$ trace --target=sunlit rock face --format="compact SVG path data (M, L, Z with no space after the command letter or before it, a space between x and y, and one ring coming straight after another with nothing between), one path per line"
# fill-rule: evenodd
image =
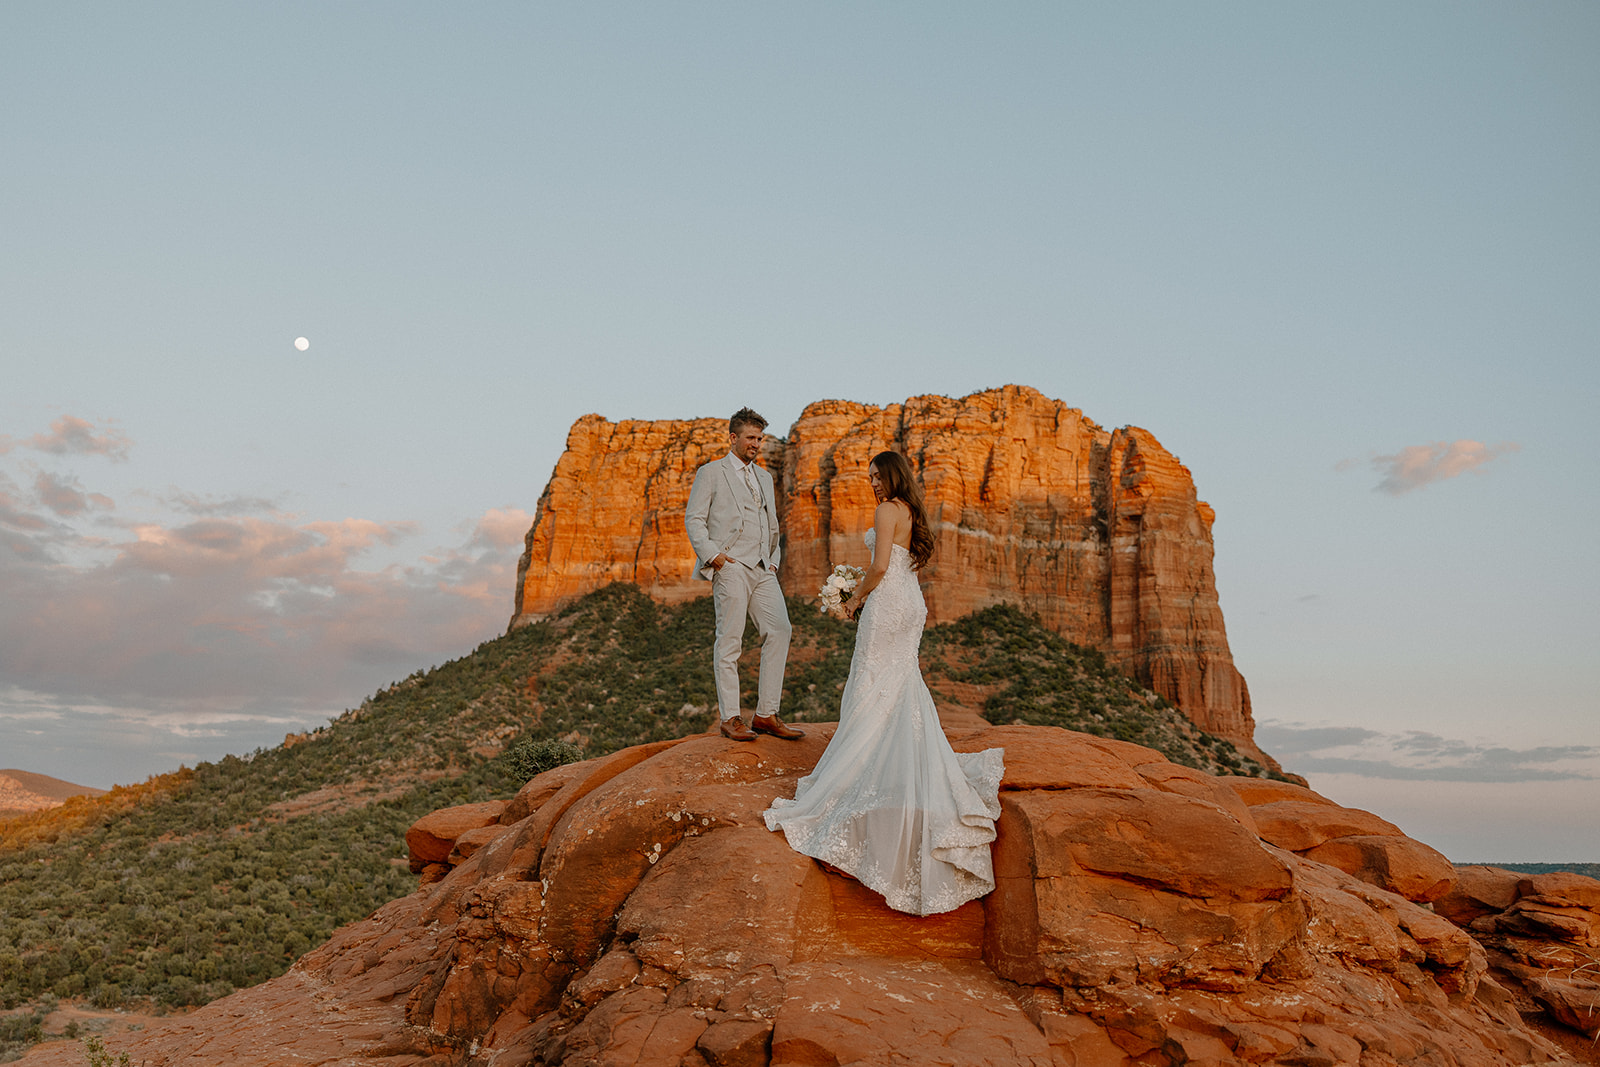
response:
M921 918L890 911L875 893L793 851L760 814L814 767L835 727L823 722L797 743L765 738L745 745L711 734L638 746L541 774L494 813L480 803L426 815L408 836L420 889L340 931L278 978L112 1043L136 1062L206 1067L245 1063L430 1064L442 1067L955 1063L1047 1067L1212 1064L1512 1065L1562 1061L1561 1049L1522 1019L1542 1005L1574 1043L1593 1033L1594 984L1573 964L1595 945L1600 882L1571 875L1524 877L1486 867L1462 872L1382 819L1286 783L1208 776L1139 746L1050 727L945 725L957 751L1006 750L994 855L995 892L942 915ZM30 1054L29 1067L81 1066L76 1043Z
M923 485L938 547L922 575L931 623L951 620L993 603L1016 603L1071 641L1103 649L1135 677L1179 706L1197 725L1255 751L1248 688L1232 661L1213 577L1212 508L1198 500L1190 472L1148 432L1131 426L1109 432L1067 405L1026 387L1008 386L955 399L929 395L884 408L833 399L808 405L785 437L768 436L761 461L775 474L784 539L783 586L790 595L813 596L834 564L868 562L862 539L875 507L866 469L874 453L891 448L907 454ZM630 582L667 603L707 595L708 586L692 578L694 558L682 520L695 470L726 452L725 419L611 421L589 414L576 422L543 495L519 565L514 625L531 621L610 581Z

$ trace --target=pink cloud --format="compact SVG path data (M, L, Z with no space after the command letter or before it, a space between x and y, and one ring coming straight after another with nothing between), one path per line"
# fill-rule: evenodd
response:
M516 546L520 552L532 523L533 516L518 508L489 509L476 524L472 543L501 548Z
M476 522L462 544L420 557L411 564L364 569L365 554L416 535L415 523L351 519L297 523L281 517L213 516L173 526L149 522L126 527L129 537L111 544L68 533L76 565L49 551L64 528L17 509L0 496L0 522L12 513L12 536L0 539L0 580L9 595L0 598L0 677L32 691L109 706L186 709L184 714L214 714L248 705L340 708L358 703L373 687L457 655L502 629L511 611L516 558L532 516L517 509L491 509Z
M1520 451L1520 445L1513 442L1503 442L1491 446L1477 441L1463 439L1452 442L1437 442L1403 448L1397 454L1376 456L1370 463L1384 476L1375 489L1394 495L1398 495L1481 468L1499 456Z
M162 494L130 489L125 507L84 487L75 475L25 462L0 473L0 720L37 712L105 737L174 738L210 734L236 752L273 738L269 724L305 724L356 705L378 687L461 654L503 630L512 610L516 563L532 514L513 508L494 508L452 532L447 545L420 552L418 523L354 518L308 520L281 510L281 501L257 496L196 496L172 487ZM66 458L86 455L125 459L131 442L112 425L66 416L44 433L21 439L0 437L0 455L21 448Z
M99 454L115 461L127 460L132 440L109 419L99 433L91 421L68 415L57 419L51 425L49 432L36 434L20 442L24 446L40 451L57 455L80 454L84 455ZM19 443L8 438L0 451L5 451Z
M514 584L516 562L523 549L526 535L534 516L518 508L489 509L474 525L465 545L442 556L425 557L424 562L443 594L474 600L491 610L504 606L507 588L506 579L508 572Z
M384 523L356 519L295 525L287 520L252 517L209 517L174 528L151 523L131 527L136 539L120 545L113 569L175 577L214 579L227 574L243 580L314 580L334 577L350 569L356 557L377 544L391 545L415 532L415 524L407 522Z
M40 501L55 514L64 518L75 516L91 509L111 510L114 506L113 500L102 494L84 492L75 478L58 476L41 470L36 477L34 487L35 493Z
M0 527L7 527L32 534L43 532L52 529L52 524L47 520L22 508L15 497L0 489Z

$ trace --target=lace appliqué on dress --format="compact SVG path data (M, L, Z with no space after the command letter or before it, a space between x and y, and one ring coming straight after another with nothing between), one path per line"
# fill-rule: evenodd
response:
M769 830L782 830L792 848L847 872L878 893L895 909L921 916L949 911L994 889L990 848L999 811L998 788L1004 772L1003 749L956 754L946 740L916 658L927 614L907 548L891 544L889 568L862 608L850 673L841 700L839 727L813 772L798 782L794 799L777 799L763 815ZM875 530L865 538L872 548Z

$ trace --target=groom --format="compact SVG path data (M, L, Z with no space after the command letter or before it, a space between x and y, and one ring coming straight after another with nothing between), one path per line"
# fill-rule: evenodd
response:
M738 741L753 741L759 732L786 739L800 739L805 732L781 723L778 713L791 628L776 571L780 558L778 519L771 475L755 463L768 421L747 407L736 412L729 421L729 454L698 468L686 509L685 527L697 557L696 577L711 581L717 625L712 661L723 735ZM757 709L748 728L741 715L737 666L747 614L756 624L761 640Z

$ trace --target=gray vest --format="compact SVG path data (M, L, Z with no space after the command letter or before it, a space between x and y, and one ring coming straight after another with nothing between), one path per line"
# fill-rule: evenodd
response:
M744 485L744 474L735 472L733 479L736 487L735 494L741 513L741 526L738 534L724 550L734 559L752 568L762 564L771 570L770 549L772 542L769 516L766 508L749 494Z

